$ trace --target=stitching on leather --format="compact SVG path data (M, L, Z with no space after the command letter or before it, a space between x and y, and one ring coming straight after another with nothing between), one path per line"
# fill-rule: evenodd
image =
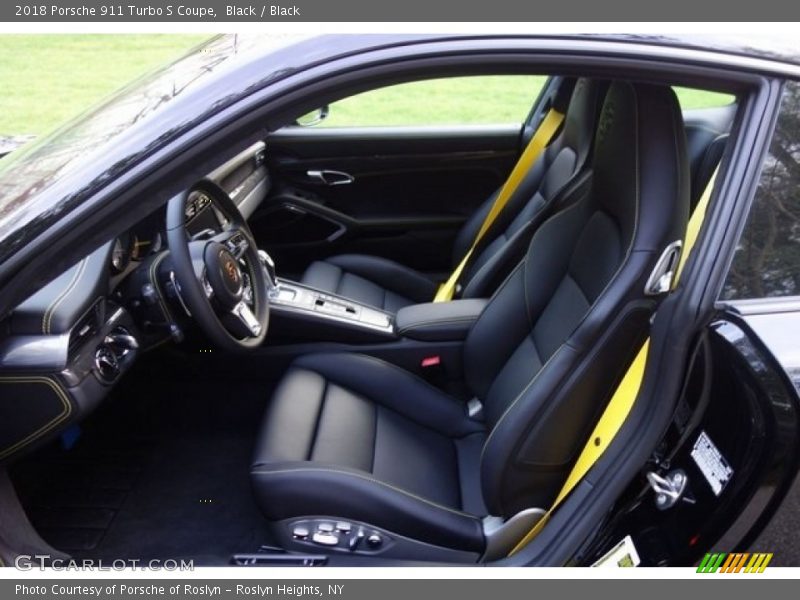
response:
M588 294L584 291L577 277L572 273L568 269L565 279L568 278L571 280L580 294L586 302L589 308L586 310L590 310L592 305L594 304L589 298Z
M573 209L580 206L585 199L591 194L588 188L575 202L548 218L537 230L532 237L529 248L533 245L535 239L539 236L542 229L545 225L553 219L561 217ZM530 305L528 293L527 276L527 266L529 249L521 264L523 268L522 272L523 278L523 286L525 309L530 328L533 329L535 326L530 310ZM576 193L580 188L575 189Z
M259 475L292 474L303 472L334 473L341 475L355 477L387 488L420 501L431 506L457 515L475 519L474 515L455 509L445 506L403 489L364 474L351 472L329 467L323 468L317 468L301 467L293 469L284 469L274 470L262 465L266 470L255 470L252 472Z
M635 206L634 229L625 257L616 271L590 308L586 314L590 313L592 308L608 290L630 258L638 229L639 219L640 190L639 185L639 111L638 92L634 86L630 86L638 100L634 102L635 150ZM551 361L566 344L562 344L540 369L529 383L507 408L490 431L482 450L479 462L481 466L485 453L493 436L509 413L525 393L533 384ZM575 330L585 321L586 315L584 315Z
M524 265L524 258L523 261L519 262L515 268L510 272L502 283L492 295L481 312L481 316L477 319L471 328L464 343L464 347L466 347L468 341L480 322L483 315L488 313L489 308L497 299L515 275ZM466 354L466 350L464 350L464 363L467 359ZM524 282L524 273L523 275L523 284Z
M368 355L358 354L357 356L401 371L405 374L429 388L454 405L457 410L459 409L463 410L462 404L456 399L435 388L423 379L412 372L404 370L383 360ZM446 433L430 424L422 422L413 415L396 410L382 404L378 401L370 399L372 403L403 418L412 422L417 426L446 437L470 435L468 434L477 432ZM305 370L316 374L327 379L327 376L310 366L303 365L296 367L299 370ZM342 386L349 391L360 396L368 397L365 392L346 386ZM466 418L465 413L461 413L465 420Z
M477 319L477 315L471 315L473 316L456 317L438 320L434 319L416 322L402 328L398 329L398 333L402 333L418 329L426 328L432 326L447 324L455 324L476 321Z
M77 283L80 279L85 269L88 258L84 258L80 262L75 272L67 285L58 296L54 299L45 312L42 319L42 334L50 334L52 317L58 307L61 303L75 288Z
M61 401L64 408L63 412L44 425L21 440L4 449L0 454L0 460L4 459L20 449L32 443L43 436L69 417L72 411L72 407L65 393L59 384L53 379L46 377L23 377L5 376L0 378L0 383L37 383L46 385L52 389Z
M635 175L635 180L634 227L632 235L624 256L619 266L590 307L576 326L573 331L577 330L584 322L591 309L607 292L628 262L633 252L634 245L638 232L641 195L640 189L639 140L639 110L638 93L635 87L629 84L632 88L634 93L637 97L637 101L634 103L635 145L635 159L634 163Z
M318 409L314 427L312 433L311 440L307 456L307 460L311 460L316 443L317 436L321 422L324 408L327 401L327 394L329 387L329 383L327 378L321 377L323 381L320 404Z
M378 427L379 415L379 411L381 407L378 403L373 402L374 412L374 424L372 446L371 462L369 471L374 474L375 463L375 459L377 448Z
M456 405L460 404L458 400L436 388L428 382L418 375L412 372L401 368L393 364L371 355L353 353L357 356L383 366L387 366L395 370L400 371L432 390L439 395L449 400ZM312 371L324 377L325 375L308 366L303 366L302 368Z
M560 348L559 347L547 360L523 389L506 409L497 421L495 425L490 431L484 443L479 462L479 466L482 463L485 452L495 432L499 427L509 412L515 406L517 402L530 388L549 364L559 352Z

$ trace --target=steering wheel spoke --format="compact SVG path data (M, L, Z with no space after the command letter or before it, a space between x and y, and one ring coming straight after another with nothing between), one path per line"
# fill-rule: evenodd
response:
M248 236L238 227L233 226L220 233L210 239L219 243L225 246L237 259L241 259L247 252L251 246Z
M214 291L208 279L207 272L204 268L201 277L201 281L206 298L211 299L214 295Z
M262 327L249 305L243 300L231 309L231 313L244 328L249 336L256 337L260 335Z

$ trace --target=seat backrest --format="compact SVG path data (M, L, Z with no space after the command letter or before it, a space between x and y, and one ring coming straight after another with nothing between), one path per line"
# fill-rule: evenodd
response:
M605 82L580 79L569 90L564 99L565 120L561 131L519 185L503 211L486 234L461 277L461 297L489 297L523 256L534 230L549 215L560 194L585 166L591 151L596 122L607 86ZM494 193L468 221L459 233L454 245L453 264L458 264L469 249L495 198Z
M611 394L646 335L649 319L660 298L645 295L645 284L664 248L674 241L683 239L688 218L689 172L682 119L675 94L667 87L617 82L609 88L599 120L591 168L585 171L568 207L551 217L536 231L523 261L514 269L490 301L465 342L464 359L467 384L483 403L489 434L481 455L480 474L484 499L491 514L509 516L525 508L548 505L557 492Z
M721 158L726 145L729 133L738 108L736 102L726 105L717 107L686 110L683 114L687 143L687 153L691 171L691 197L692 208L699 199Z

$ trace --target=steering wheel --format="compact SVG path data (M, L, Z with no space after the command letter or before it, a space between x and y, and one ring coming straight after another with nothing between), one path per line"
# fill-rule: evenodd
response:
M180 295L193 317L204 332L217 346L230 351L250 350L259 346L266 336L269 320L268 282L259 259L258 250L246 221L229 195L216 184L208 180L204 180L190 190L169 200L166 217L167 240ZM203 192L212 199L212 203L228 220L221 232L190 238L186 228L186 208L188 196L195 191Z

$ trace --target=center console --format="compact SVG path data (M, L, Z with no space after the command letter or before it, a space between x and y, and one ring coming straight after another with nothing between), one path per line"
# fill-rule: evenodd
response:
M266 252L260 251L259 256L270 284L269 293L271 316L270 330L292 340L327 341L343 343L366 343L379 344L402 340L426 343L434 350L437 343L463 342L472 326L477 320L488 302L484 299L462 299L440 303L422 303L405 307L393 314L342 296L316 289L298 282L278 278L273 262Z
M333 339L339 341L385 341L397 338L393 315L346 298L314 289L299 283L278 279L276 285L270 290L270 300L272 315L280 317L278 321L271 324L280 327L288 328L293 336L308 337L314 339Z

